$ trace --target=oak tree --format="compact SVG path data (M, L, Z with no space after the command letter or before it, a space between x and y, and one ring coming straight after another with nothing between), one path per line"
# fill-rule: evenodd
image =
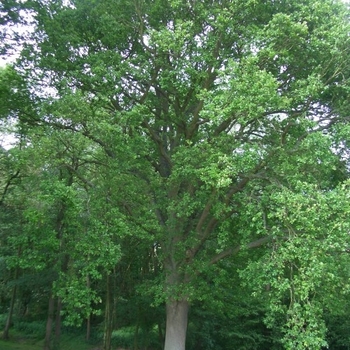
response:
M18 66L40 103L32 124L49 126L62 131L70 130L84 136L105 153L109 167L109 180L113 185L116 210L127 225L134 224L140 239L150 238L162 267L163 283L154 287L155 298L166 302L166 325L165 350L184 350L190 302L200 297L201 289L196 287L212 267L224 258L246 253L247 262L253 260L242 273L258 289L269 284L271 313L267 321L271 326L281 313L285 316L283 345L288 349L319 348L324 345L325 332L321 317L324 304L314 296L320 288L325 295L333 288L348 289L334 273L347 262L349 222L347 201L349 189L340 170L345 168L333 145L342 144L339 129L348 122L349 63L348 10L340 1L324 0L283 1L137 0L74 0L49 2L28 2L35 20L35 32L25 46ZM289 290L289 307L282 303ZM261 254L248 254L255 248L262 249ZM338 276L347 277L344 271Z

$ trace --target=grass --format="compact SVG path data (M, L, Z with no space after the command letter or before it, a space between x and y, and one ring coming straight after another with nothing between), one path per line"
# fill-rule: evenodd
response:
M42 349L42 347L34 346L33 345L19 344L11 343L0 341L0 350L37 350Z
M27 340L18 340L12 339L7 341L3 340L0 340L0 350L41 350L43 346L41 341L40 343L35 344L30 344L32 343L25 341Z
M1 329L4 327L0 321L0 350L42 350L43 348L45 333L45 323L38 321L30 322L18 322L10 330L10 339L6 341L2 339ZM62 334L60 340L60 350L99 350L103 348L103 335L101 329L97 328L92 332L91 340L87 342L85 339L84 329L70 328L62 328ZM113 332L112 337L112 349L129 349L133 347L135 332L134 327L124 327ZM157 333L149 331L145 333L140 330L138 335L139 341L139 346L157 349L161 348L157 341Z
M13 331L10 336L10 340L7 341L0 339L0 350L42 350L43 346L43 340L39 340L27 337L17 332ZM60 349L69 350L93 350L100 349L101 347L94 345L89 344L85 342L84 338L79 336L62 336L61 345Z

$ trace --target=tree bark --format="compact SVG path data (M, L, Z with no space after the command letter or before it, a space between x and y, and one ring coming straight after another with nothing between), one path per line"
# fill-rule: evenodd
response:
M48 316L46 326L46 331L44 343L43 350L50 350L50 346L52 331L53 324L54 314L55 301L53 296L51 292L49 300L48 312Z
M185 299L181 300L168 300L166 307L166 328L165 345L164 350L185 350L188 315L189 305L188 300Z
M61 298L58 297L57 300L57 305L55 323L55 330L54 347L55 349L59 349L60 347L61 327L61 315L62 303Z
M111 349L111 345L112 329L113 328L112 324L112 320L111 299L111 291L110 278L109 274L107 274L106 279L106 303L105 314L104 319L105 317L104 334L104 345L103 349L105 350L109 350Z
M11 298L9 311L4 330L2 337L4 340L8 340L9 338L9 330L11 326L12 319L15 302L16 301L17 285L14 285L12 292ZM14 278L15 282L18 278L19 273L19 269L18 266L15 270ZM18 255L19 257L20 252L19 250Z
M137 318L137 322L135 327L134 338L133 350L137 350L138 348L138 342L139 328L140 324L139 326L139 315Z
M88 314L86 322L87 320L86 335L86 341L88 341L90 340L91 328L91 314ZM86 278L87 286L88 290L90 290L90 279L88 274Z
M158 325L158 335L160 343L163 344L165 339L164 338L164 332L162 328L163 328L162 325L162 324L159 320Z
M86 335L86 341L89 341L90 340L91 330L91 315L88 315L87 318Z
M8 340L9 338L9 331L11 324L14 307L16 294L17 287L16 284L13 288L11 298L10 306L7 319L6 322L2 338L5 340Z

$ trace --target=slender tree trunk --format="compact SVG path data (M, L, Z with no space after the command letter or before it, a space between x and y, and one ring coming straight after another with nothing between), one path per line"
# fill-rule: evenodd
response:
M113 286L112 293L113 297L112 312L112 326L115 327L117 323L117 303L118 299L116 291L117 291L117 284L116 271L116 267L114 267L112 276L113 278Z
M91 316L90 313L87 317L87 321L86 334L86 341L89 341L90 340L91 328ZM86 278L87 288L90 289L90 279L88 274Z
M139 318L138 316L136 327L135 326L134 339L133 350L137 350L138 348L138 343L139 327Z
M16 299L17 287L17 285L14 285L12 292L11 298L9 311L2 337L3 339L8 340L9 338L9 331L12 321L14 307ZM15 270L14 276L14 280L18 280L19 270L18 266ZM20 248L18 251L18 256L20 256Z
M55 321L55 332L54 345L54 349L56 350L60 348L60 344L61 328L61 315L62 303L61 298L57 298L57 305Z
M7 319L6 322L2 338L6 340L10 339L9 338L9 331L11 324L13 313L16 295L17 288L16 284L13 288L11 297L10 306Z
M161 344L164 343L164 335L163 328L161 322L158 322L158 334L159 340Z
M104 350L110 350L111 348L112 325L112 321L111 302L111 288L110 277L107 273L106 279L107 283L106 284L106 301L105 318L104 339Z
M188 317L189 304L187 300L183 299L184 300L168 300L166 307L166 326L165 345L164 350L185 350L186 337Z
M44 343L43 350L50 350L50 346L52 330L53 325L54 313L54 303L55 301L53 296L51 292L49 300L48 312L48 316L46 326L46 331Z
M86 341L89 341L90 340L91 332L91 315L88 315L87 319L86 322L87 320L86 333Z

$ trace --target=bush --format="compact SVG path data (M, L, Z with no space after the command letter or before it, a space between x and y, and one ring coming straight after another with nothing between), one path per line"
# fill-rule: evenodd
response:
M25 334L26 336L38 339L41 339L45 337L45 322L43 321L33 321L29 322L19 321L21 322L16 322L14 326L14 329L20 332Z

